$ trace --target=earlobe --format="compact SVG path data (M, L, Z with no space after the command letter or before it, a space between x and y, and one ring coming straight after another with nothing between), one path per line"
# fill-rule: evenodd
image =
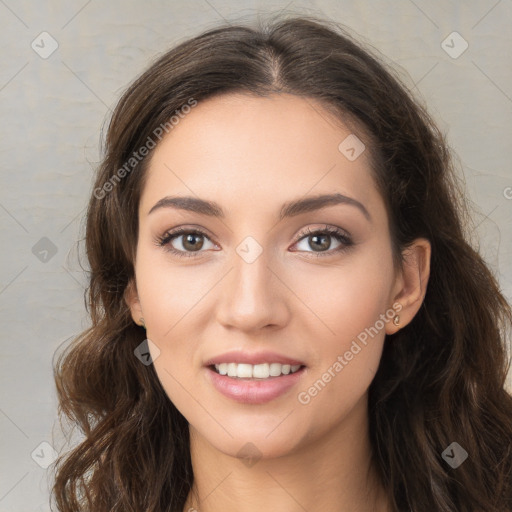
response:
M399 289L394 298L394 302L401 305L400 315L395 316L393 322L387 323L386 334L392 334L396 332L401 328L410 323L420 308L425 296L430 272L431 244L427 239L421 238L416 240L402 252L403 263L400 276L399 285Z
M140 321L143 316L141 306L138 295L136 287L135 281L133 278L126 287L124 294L124 299L126 303L130 310L132 318L137 325L141 325Z

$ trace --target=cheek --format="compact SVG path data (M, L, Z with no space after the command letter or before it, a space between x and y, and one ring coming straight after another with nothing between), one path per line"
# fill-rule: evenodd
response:
M393 270L391 253L383 243L381 247L376 245L371 248L348 254L339 261L328 266L301 263L301 268L295 267L290 273L287 279L294 291L311 313L304 317L316 320L309 326L318 332L323 340L327 351L339 349L366 329L374 325L381 315L391 308L390 293L393 282ZM379 322L378 328L382 328Z
M177 333L182 333L185 328L189 329L195 326L203 304L203 300L214 283L216 276L200 265L180 265L162 250L149 249L142 247L138 253L136 269L138 291L146 322L151 327L150 334L162 343L167 343L177 338Z
M333 419L354 405L367 390L379 366L385 335L385 325L392 317L393 312L389 301L393 272L391 255L384 248L361 252L337 267L318 269L295 283L301 288L298 293L307 298L307 305L316 315L306 315L309 319L308 336L315 341L315 361L301 390L303 394L297 398L301 404L315 403L312 408L324 411Z
M136 269L138 292L147 326L147 336L155 347L156 357L152 357L157 375L169 397L179 409L186 408L186 401L190 401L190 397L185 390L191 388L194 376L194 369L198 367L197 356L199 351L200 327L204 322L200 315L205 293L211 286L206 283L204 279L198 279L192 266L185 269L174 269L165 263L165 258L155 257L148 251L141 250L138 255Z

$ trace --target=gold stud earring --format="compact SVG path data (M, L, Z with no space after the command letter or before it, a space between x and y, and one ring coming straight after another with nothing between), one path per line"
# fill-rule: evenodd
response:
M393 320L393 324L396 326L398 326L400 322L400 316L398 315L396 315Z

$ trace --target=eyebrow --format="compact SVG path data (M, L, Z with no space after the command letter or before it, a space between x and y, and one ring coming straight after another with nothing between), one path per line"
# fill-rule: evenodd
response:
M293 217L305 213L318 210L327 207L340 204L356 207L363 214L367 220L371 221L371 217L365 206L360 202L353 198L337 193L334 194L312 196L291 201L284 203L281 209L279 217L280 221L288 217ZM172 208L190 211L204 215L220 218L224 218L225 215L221 207L215 202L202 199L190 196L166 196L158 201L149 211L148 215L157 210L163 208Z

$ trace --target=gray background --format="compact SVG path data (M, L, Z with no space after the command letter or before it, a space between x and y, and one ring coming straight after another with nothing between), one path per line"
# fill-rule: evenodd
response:
M77 262L76 242L83 234L81 228L93 170L99 159L100 129L124 88L148 63L173 44L225 20L247 22L258 16L285 9L287 13L319 15L347 25L363 40L377 48L427 104L456 152L476 211L472 233L488 263L497 274L506 297L512 299L512 231L510 227L512 208L511 132L512 120L512 0L434 1L411 0L359 2L340 0L306 2L202 0L167 2L155 0L146 2L112 0L108 4L93 0L33 2L18 0L0 0L0 39L2 54L0 70L0 101L2 116L0 143L1 172L0 217L2 244L0 272L1 324L2 328L0 420L0 512L49 511L47 503L49 471L39 466L52 460L51 444L58 451L64 442L56 420L56 404L51 361L56 349L88 325L83 303L84 276ZM470 46L455 59L447 53L459 54L464 42L449 35L456 30ZM48 58L52 40L41 32L47 31L59 46Z

